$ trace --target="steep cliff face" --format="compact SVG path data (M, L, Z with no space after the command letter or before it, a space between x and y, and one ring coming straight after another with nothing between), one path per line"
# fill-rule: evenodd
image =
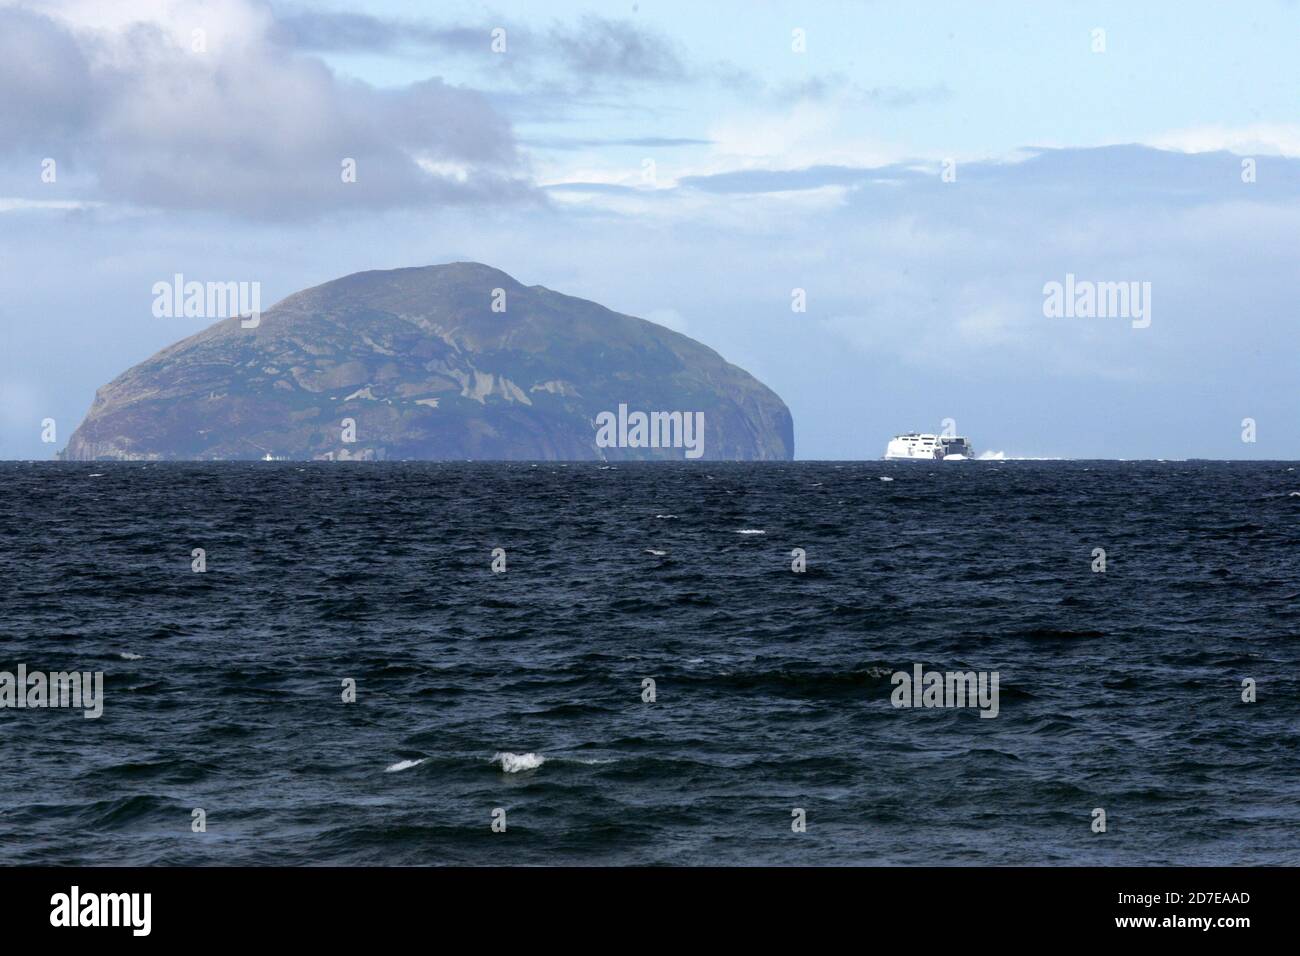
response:
M774 392L714 351L674 331L539 286L525 287L499 270L471 262L356 274L290 296L262 315L259 326L245 329L238 318L226 319L162 351L102 387L64 453L64 459L256 459L268 455L290 459L702 459L778 460L793 458L793 425L788 409ZM684 413L680 417L657 416L652 427L642 428L635 413ZM692 451L689 427L703 414L703 435Z

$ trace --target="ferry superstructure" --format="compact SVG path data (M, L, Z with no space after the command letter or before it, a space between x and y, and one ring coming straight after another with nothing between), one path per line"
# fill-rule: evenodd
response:
M884 458L888 460L915 460L932 461L948 459L963 460L974 457L973 449L968 439L963 437L911 432L895 436L889 441Z

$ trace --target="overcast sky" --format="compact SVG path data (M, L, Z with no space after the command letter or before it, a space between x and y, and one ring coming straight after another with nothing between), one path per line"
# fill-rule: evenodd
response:
M760 377L790 405L799 458L876 458L897 430L937 430L947 417L982 450L1014 456L1296 458L1300 443L1296 388L1300 346L1300 6L1295 3L729 2L270 3L259 0L53 0L0 3L0 458L49 458L65 444L101 384L208 321L154 318L151 287L159 280L260 281L264 303L345 273L469 259L685 332ZM1072 274L1080 281L1150 283L1149 327L1122 317L1045 317L1043 288ZM42 443L42 419L56 419L58 442ZM357 182L341 183L342 159L357 161ZM1242 419L1256 420L1257 442L1242 442ZM792 311L792 290L806 290L807 312Z

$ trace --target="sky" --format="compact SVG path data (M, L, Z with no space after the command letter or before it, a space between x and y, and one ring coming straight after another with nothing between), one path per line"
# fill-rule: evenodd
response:
M878 459L892 434L955 423L980 452L1017 457L1295 459L1300 443L1295 383L1300 351L1300 3L963 2L398 2L0 0L0 458L49 459L65 444L102 384L209 321L153 316L153 284L172 278L261 282L263 304L349 272L468 260L683 331L759 377L791 407L799 459ZM1045 288L1066 283L1124 283L1146 315L1047 315ZM355 160L356 182L341 182L343 160Z

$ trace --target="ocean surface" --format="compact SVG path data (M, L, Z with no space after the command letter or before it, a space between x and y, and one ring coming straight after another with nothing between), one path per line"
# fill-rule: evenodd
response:
M0 709L0 851L6 864L971 864L1300 864L1300 471L1292 463L951 462L947 463L412 464L0 464L0 671L103 671L105 700L99 720L74 709ZM999 672L999 710L893 707L891 673L926 670ZM793 548L806 550L806 572L791 571ZM505 549L506 572L492 572L493 548ZM1107 832L1093 833L1094 808L1105 809ZM206 550L206 572L192 571L193 549ZM1245 678L1256 680L1256 702L1242 702ZM192 832L195 807L205 811L206 832ZM792 830L796 807L806 812L807 832ZM356 702L342 702L346 679L356 681ZM1094 572L1094 548L1105 549L1106 571ZM505 833L491 830L495 809L505 811Z

